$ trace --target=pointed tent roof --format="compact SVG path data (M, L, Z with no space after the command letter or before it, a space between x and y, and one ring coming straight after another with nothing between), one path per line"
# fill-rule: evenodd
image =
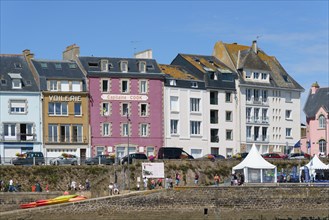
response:
M318 157L319 156L315 155L308 164L304 165L306 166L310 169L329 169L329 165L324 164Z
M250 151L245 159L240 163L234 167L233 166L233 170L238 170L246 168L259 169L273 169L277 167L264 159L258 151L255 144L254 143Z

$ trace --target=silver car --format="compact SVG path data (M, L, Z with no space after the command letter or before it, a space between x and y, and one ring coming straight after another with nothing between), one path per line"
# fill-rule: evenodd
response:
M76 156L74 155L70 155L70 157L66 157L60 156L56 158L50 160L50 165L76 165L78 164L78 160Z

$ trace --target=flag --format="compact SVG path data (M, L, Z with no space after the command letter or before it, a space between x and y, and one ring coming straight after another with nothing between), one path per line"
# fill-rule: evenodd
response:
M311 141L310 139L307 143L307 148L311 148Z
M294 146L294 148L300 148L300 139Z
M304 166L304 173L305 177L304 181L306 182L310 182L310 179L309 170L307 166Z

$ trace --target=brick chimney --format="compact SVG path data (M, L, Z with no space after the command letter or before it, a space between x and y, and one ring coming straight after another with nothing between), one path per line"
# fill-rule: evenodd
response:
M32 53L31 52L29 49L25 49L24 51L23 49L23 55L25 58L27 62L29 68L32 73L33 76L39 88L40 88L39 76L36 70L33 65L31 60L34 58L34 54Z
M319 88L319 86L317 82L316 82L312 84L311 89L311 94L315 94Z
M75 44L73 44L71 45L66 47L66 49L63 53L63 60L76 60L77 58L80 54L80 47Z
M252 49L257 55L258 50L257 46L257 42L255 39L252 43Z
M30 50L29 49L25 49L24 51L23 49L23 55L27 58L25 59L30 60L34 58L34 54L30 52Z

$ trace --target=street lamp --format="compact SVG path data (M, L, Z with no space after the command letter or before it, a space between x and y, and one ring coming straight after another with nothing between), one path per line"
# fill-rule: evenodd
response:
M130 174L129 167L130 161L129 148L130 142L129 144L130 140L130 136L129 132L130 134L129 129L130 121L131 121L129 117L128 108L126 113L128 124L127 122L127 127L128 147L127 146L128 155L127 153L128 159L127 171L128 173L128 189L130 193Z

